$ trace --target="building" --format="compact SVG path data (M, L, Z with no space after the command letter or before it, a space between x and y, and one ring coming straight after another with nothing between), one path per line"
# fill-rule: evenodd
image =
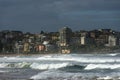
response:
M26 52L30 52L29 45L29 43L25 42L27 43L24 43L23 47L25 48L23 49L25 53Z
M103 46L108 43L109 35L107 34L102 34L100 35L99 36L99 37L95 39L96 45L101 46L99 45Z
M114 47L118 45L118 42L117 37L116 37L113 35L109 35L108 42L109 43L105 46L112 47Z
M87 38L83 36L82 38L81 36L81 45L85 45L87 42Z
M82 45L86 45L87 44L88 32L86 31L80 31L80 36L81 34L80 41L81 46Z
M66 27L65 27L61 29L60 32L60 46L65 46L69 45L72 37L72 30L70 28Z
M91 30L93 31L89 31L90 37L95 39L99 37L101 33L101 31L97 30Z
M70 44L72 37L72 30L70 28L66 27L65 27L61 29L60 30L59 34L60 32L60 50L61 52L65 50L67 50L68 50L69 46L71 43ZM64 51L66 52L68 51Z
M81 41L80 43L80 37L72 37L71 44L71 45L75 46L73 45L80 45Z
M98 30L99 34L98 35L95 39L96 45L99 46L107 46L105 45L109 43L109 35L112 35L113 33L114 32L110 29L100 29Z
M45 50L45 45L41 44L40 44L36 46L36 51L39 52L44 52Z
M85 45L94 44L94 40L91 36L90 38L90 33L87 31L81 31L80 34L81 34L80 41L80 45Z

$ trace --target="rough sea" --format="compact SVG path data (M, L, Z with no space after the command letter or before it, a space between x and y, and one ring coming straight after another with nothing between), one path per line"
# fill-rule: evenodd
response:
M0 80L120 80L120 53L115 53L97 54L77 54L71 53L73 54L49 54L41 55L21 56L13 56L6 57L8 56L0 57Z

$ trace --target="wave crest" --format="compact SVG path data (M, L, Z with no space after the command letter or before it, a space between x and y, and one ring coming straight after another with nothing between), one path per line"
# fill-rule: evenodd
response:
M67 63L58 63L54 64L56 63L46 64L34 63L30 66L30 67L34 69L38 69L42 70L47 69L57 69L63 67L65 67L71 64Z
M99 69L116 69L120 68L120 64L89 64L85 67L85 71L86 70Z

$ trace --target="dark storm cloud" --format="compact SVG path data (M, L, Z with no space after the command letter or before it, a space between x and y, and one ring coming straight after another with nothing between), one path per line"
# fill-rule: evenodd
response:
M16 29L25 31L38 32L42 29L46 30L47 31L52 31L57 30L61 27L66 26L64 25L69 25L72 29L76 30L80 29L84 29L103 28L109 28L120 29L119 27L120 17L119 18L120 12L120 0L0 0L0 29ZM102 24L102 28L101 26Z

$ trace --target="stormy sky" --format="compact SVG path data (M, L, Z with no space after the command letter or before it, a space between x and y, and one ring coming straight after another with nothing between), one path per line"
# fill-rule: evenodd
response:
M65 26L67 26L74 30L84 30L82 29L89 30L103 28L109 28L120 31L120 0L0 0L0 31L3 30L18 30L26 32L39 32L42 30L49 32L52 31L57 31L61 28Z

